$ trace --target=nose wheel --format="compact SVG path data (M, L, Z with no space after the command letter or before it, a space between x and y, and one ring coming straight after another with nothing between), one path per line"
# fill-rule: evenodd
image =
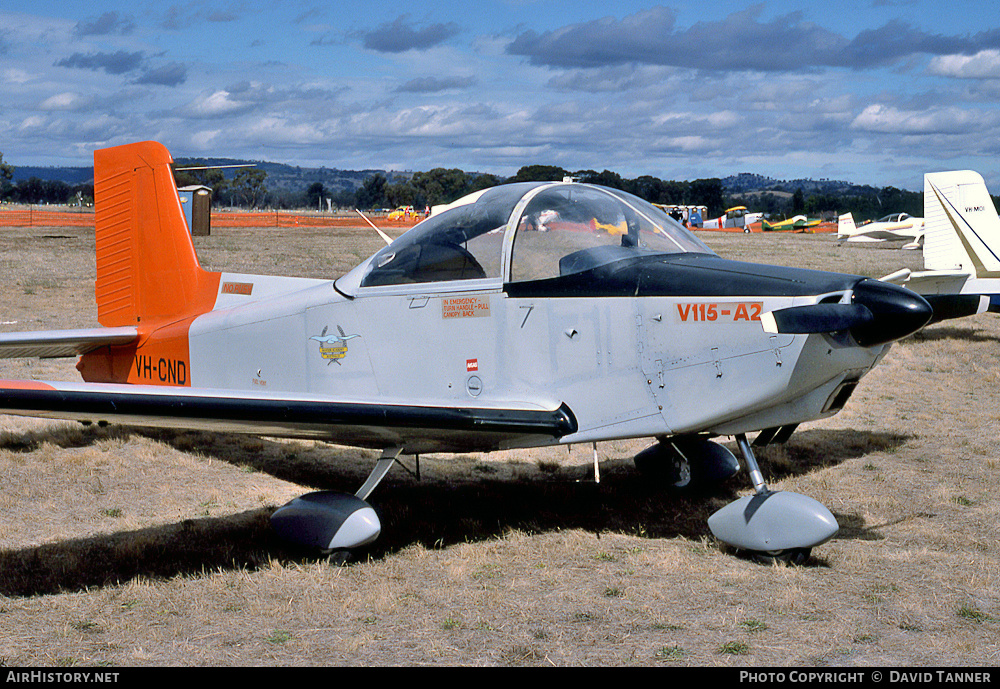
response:
M793 548L777 551L753 551L749 553L750 557L756 562L766 565L772 565L776 564L798 566L805 564L808 560L811 554L812 548Z
M810 497L787 491L771 491L767 486L745 434L738 434L736 440L754 487L754 494L739 499L727 505L709 517L708 526L716 538L738 550L745 552L756 561L765 563L802 564L808 559L812 548L826 542L836 534L839 528L835 518L825 506Z

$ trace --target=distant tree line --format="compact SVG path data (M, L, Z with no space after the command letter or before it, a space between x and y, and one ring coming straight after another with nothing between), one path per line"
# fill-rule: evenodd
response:
M629 180L612 171L579 170L570 171L558 166L534 164L521 167L514 176L506 178L491 174L471 173L458 169L437 168L409 176L378 173L368 176L357 189L328 189L320 182L313 182L300 191L267 189L267 172L255 167L240 168L227 177L222 169L178 170L174 174L178 186L203 185L212 188L213 205L227 207L294 209L358 208L367 210L411 206L419 210L427 206L449 203L475 191L505 183L529 181L559 181L566 178L622 190L654 203L670 205L702 205L707 207L709 217L717 216L729 207L742 205L752 212L764 212L768 217L780 219L802 214L812 217L853 212L856 221L881 217L890 213L905 212L919 217L923 212L923 194L891 187L849 186L834 192L815 192L807 194L800 188L791 194L779 190L734 194L727 193L720 178L697 179L692 181L669 181L646 175ZM0 200L30 204L93 203L93 183L75 185L33 178L12 184L13 166L6 164L0 151ZM993 196L994 204L1000 207L1000 197Z
M773 218L786 218L798 215L814 217L827 216L831 218L851 211L856 221L879 218L892 213L906 213L918 217L923 216L923 193L898 189L892 186L881 188L865 187L852 187L840 192L821 192L806 194L799 188L791 195L774 191L728 196L728 205L744 205L752 212L762 212ZM1000 197L994 197L995 205Z
M414 174L409 180L392 182L381 173L368 177L354 193L342 192L333 201L334 205L364 209L387 208L410 205L418 208L451 202L471 192L499 184L526 181L558 181L570 177L579 182L595 184L622 190L654 203L668 205L705 205L711 218L734 206L746 206L750 212L762 212L777 220L799 215L832 217L851 211L858 222L900 212L918 216L923 215L923 194L891 187L849 186L840 191L804 193L800 188L791 194L776 190L744 194L727 193L720 178L697 179L692 181L669 181L646 175L629 180L610 170L599 172L592 170L569 171L561 167L546 165L523 166L513 177L503 178L488 174L467 173L457 169L435 169ZM993 196L995 206L1000 207L1000 196ZM315 188L312 193L323 193L322 188Z
M267 172L258 168L250 167L239 168L230 179L225 176L222 168L210 167L206 169L183 169L175 170L175 182L179 188L198 185L212 188L212 204L218 206L229 206L251 208L272 207L266 183Z
M705 179L688 182L665 181L648 175L629 180L612 171L597 172L592 170L569 171L558 166L542 165L523 166L513 177L503 178L492 174L468 173L458 169L437 168L429 171L415 173L409 180L390 182L383 174L376 174L366 179L356 193L354 199L356 207L366 209L412 205L416 208L449 203L470 193L500 184L529 181L559 181L568 177L580 182L596 184L625 191L655 203L707 205L711 208L721 208L725 200L721 179Z
M0 151L0 201L29 204L66 204L78 202L85 204L92 204L93 194L93 184L71 185L61 181L45 180L34 177L21 181L16 184L11 183L15 167L3 161L3 153Z

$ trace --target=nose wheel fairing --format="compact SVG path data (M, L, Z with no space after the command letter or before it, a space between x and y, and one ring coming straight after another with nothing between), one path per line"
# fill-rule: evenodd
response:
M391 447L385 449L362 487L353 495L332 491L318 491L298 497L275 511L270 520L273 528L283 540L323 552L340 551L360 547L376 540L381 531L381 523L373 507L366 501L401 454L403 447Z
M787 491L766 491L741 498L718 510L708 520L709 528L717 539L737 549L758 553L774 554L797 549L807 549L823 544L832 538L840 530L837 521L827 508L817 501L807 496Z
M830 511L822 504L810 497L787 491L772 491L767 487L746 436L741 434L737 436L737 443L754 486L755 493L732 502L711 515L708 520L709 527L715 537L734 548L780 560L784 553L795 553L795 561L804 561L809 549L827 542L839 531L839 525Z

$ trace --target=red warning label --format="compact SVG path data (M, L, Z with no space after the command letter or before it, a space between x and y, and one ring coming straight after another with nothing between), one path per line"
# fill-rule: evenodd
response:
M480 296L467 296L463 297L442 298L442 318L486 317L490 317L490 311L489 298Z

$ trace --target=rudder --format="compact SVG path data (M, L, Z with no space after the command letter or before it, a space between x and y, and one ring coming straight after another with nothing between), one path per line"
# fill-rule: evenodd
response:
M144 326L171 321L211 310L218 292L220 274L206 271L200 266L183 213L171 167L173 160L166 148L157 142L149 141L94 151L95 189L96 258L97 268L95 290L99 322L104 326Z

